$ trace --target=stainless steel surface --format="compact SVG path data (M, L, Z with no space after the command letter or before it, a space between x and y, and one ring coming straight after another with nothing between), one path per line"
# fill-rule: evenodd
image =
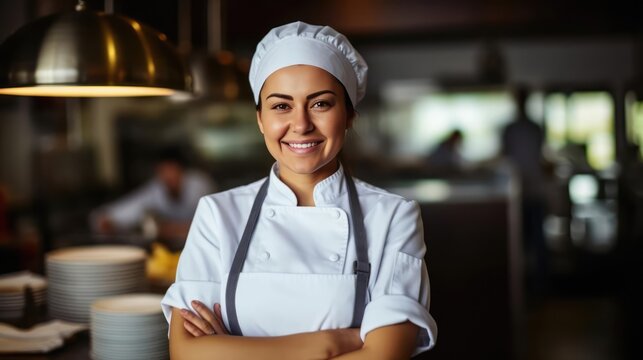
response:
M49 86L79 86L77 93L67 96L123 96L119 95L92 95L90 86L135 87L124 90L144 90L148 88L155 88L154 96L159 89L164 89L165 93L177 91L191 91L192 80L188 69L183 63L178 53L162 34L132 19L111 14L82 10L43 17L23 27L7 39L0 47L0 89L0 93L9 93L17 88L34 87L32 92L27 91L26 96L45 89ZM64 96L62 88L47 96Z

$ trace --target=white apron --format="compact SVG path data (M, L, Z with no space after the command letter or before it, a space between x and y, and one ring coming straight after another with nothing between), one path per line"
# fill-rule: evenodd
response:
M263 184L254 202L244 233L236 251L230 272L225 275L222 282L222 314L230 333L234 335L251 334L255 336L271 336L313 331L323 328L343 328L360 326L367 300L367 291L370 267L367 257L367 246L362 213L352 178L346 174L356 247L357 259L353 265L353 274L316 274L312 268L309 273L241 272L249 251L249 247L269 184L268 180ZM305 214L291 213L292 221L299 224L316 220ZM289 329L288 333L279 334L274 332L274 323L281 323L280 329ZM333 228L321 231L328 231L329 240L333 235ZM290 259L294 262L301 261L307 257ZM354 303L352 308L344 305ZM301 264L300 268L306 268L306 264ZM301 306L302 302L309 306Z

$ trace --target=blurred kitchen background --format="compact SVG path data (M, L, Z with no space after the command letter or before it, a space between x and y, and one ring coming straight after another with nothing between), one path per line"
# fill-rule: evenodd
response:
M165 33L190 65L196 94L161 98L65 98L0 96L0 273L22 270L44 273L43 254L54 249L93 243L149 243L149 232L144 224L127 233L100 235L91 229L90 212L134 190L153 176L157 151L169 146L179 147L191 165L209 175L219 191L264 177L272 163L258 131L247 74L255 45L271 27L296 20L329 25L348 36L369 64L368 91L343 155L357 177L421 202L432 292L431 310L439 326L439 344L421 359L642 359L640 344L643 265L643 20L634 2L602 1L506 1L338 0L316 1L180 0L130 1L86 1L88 8L101 11L107 6ZM0 41L31 20L57 12L74 10L74 0L1 0L0 5ZM506 128L522 115L515 93L525 93L524 112L533 125L528 132ZM540 156L510 153L533 142L534 127L543 133ZM175 242L167 247L181 250Z

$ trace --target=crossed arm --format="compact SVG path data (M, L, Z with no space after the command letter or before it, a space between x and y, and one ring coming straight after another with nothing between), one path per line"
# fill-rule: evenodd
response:
M327 330L283 336L267 337L244 337L228 335L220 319L220 311L216 306L213 312L201 303L195 303L198 314L173 308L170 332L170 357L175 360L188 359L255 359L259 358L268 360L277 359L281 360L322 359L354 360L363 359L402 359L411 357L419 327L409 322L392 325L376 329L368 333L363 344L359 336L359 329L345 329Z

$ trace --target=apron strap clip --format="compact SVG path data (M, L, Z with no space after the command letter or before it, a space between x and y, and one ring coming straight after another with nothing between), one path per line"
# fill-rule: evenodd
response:
M353 264L353 269L355 274L359 273L363 273L370 274L371 266L372 265L368 262L363 262L355 260Z

